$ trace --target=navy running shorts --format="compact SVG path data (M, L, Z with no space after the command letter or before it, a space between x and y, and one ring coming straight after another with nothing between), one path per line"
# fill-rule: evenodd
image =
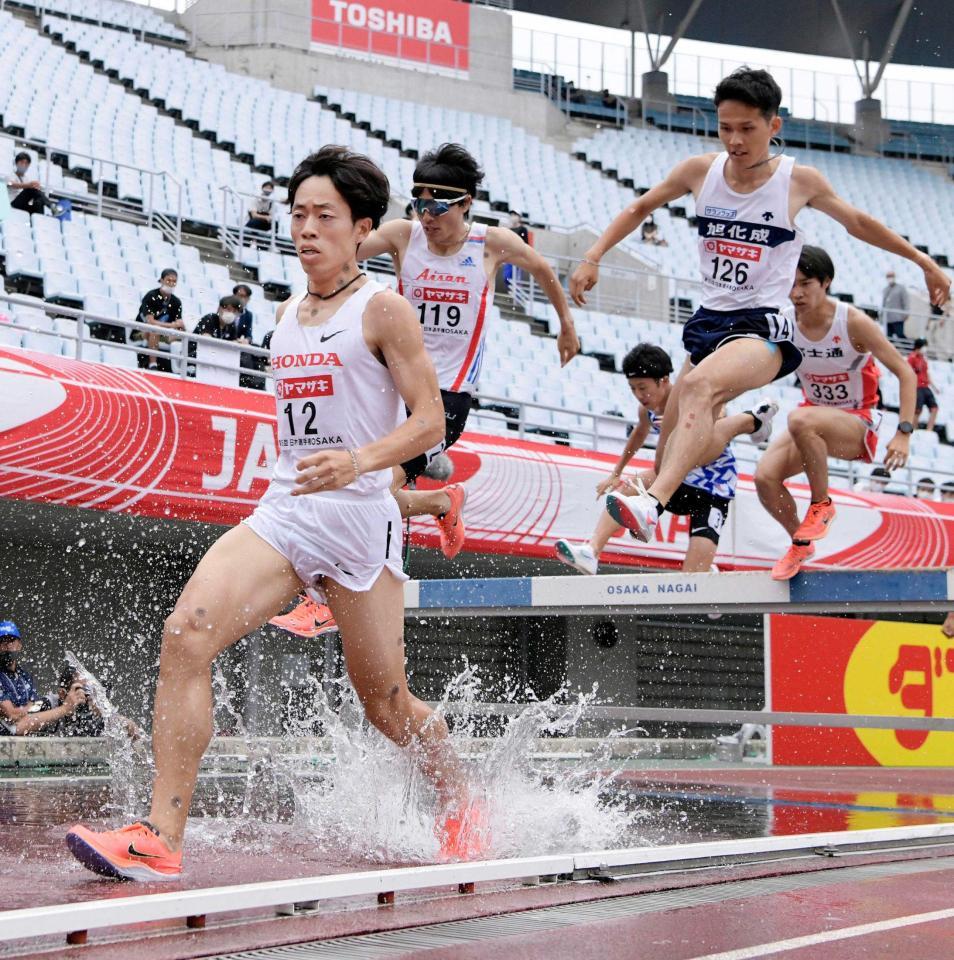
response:
M916 408L920 410L921 408L926 407L930 410L934 410L938 408L938 404L931 388L929 387L918 387L917 391Z
M775 344L781 353L782 364L774 379L781 379L795 370L801 363L802 355L791 339L794 321L772 308L747 309L735 311L715 311L700 307L685 324L683 334L683 344L693 365L697 365L724 344L734 339L745 338L759 339Z
M445 436L443 441L436 447L401 465L409 483L422 475L432 459L455 444L463 432L473 401L472 395L467 392L454 392L441 390L445 414Z

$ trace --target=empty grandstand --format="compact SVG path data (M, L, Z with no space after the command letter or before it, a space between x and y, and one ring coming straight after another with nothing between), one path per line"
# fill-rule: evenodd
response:
M0 1L0 170L12 178L22 152L49 207L39 212L0 200L0 642L29 623L31 660L56 692L48 664L68 650L110 682L107 712L149 730L163 624L205 550L254 511L280 462L284 389L270 365L279 308L314 293L297 252L288 185L303 156L333 143L369 157L391 181L387 221L457 203L443 181L414 184L417 162L441 143L463 143L486 173L467 214L478 225L505 228L513 210L564 290L604 228L685 158L723 150L713 100L670 90L662 48L716 27L709 0L636 3L672 22L664 41L650 36L651 70L639 78L634 51L624 83L570 82L559 63L517 48L516 9L618 28L629 5L450 0L260 4L251 0L194 0L169 11L125 0ZM711 574L678 574L692 530L687 516L664 515L648 544L622 534L608 542L600 577L560 579L554 544L585 540L603 507L594 490L614 471L640 412L623 360L638 342L662 347L679 373L687 359L682 332L705 296L695 272L701 212L689 193L654 212L654 232L633 232L602 260L599 284L571 311L581 353L562 367L555 341L562 323L543 286L525 270L499 271L479 312L481 371L464 434L418 489L436 491L451 470L467 532L461 555L444 560L445 528L418 516L387 523L386 558L403 546L410 687L427 702L461 701L474 713L450 728L471 766L508 785L536 756L557 755L536 786L559 793L559 822L538 835L539 794L507 798L520 824L495 853L503 858L557 855L565 842L595 849L769 835L875 826L949 828L951 791L934 780L872 779L767 779L755 802L751 763L773 756L758 711L775 709L796 736L778 739L780 763L876 765L903 746L902 764L931 767L946 728L954 652L920 621L863 675L850 650L835 663L844 624L883 637L861 614L930 619L952 604L947 584L954 558L954 322L950 303L932 308L922 272L912 262L862 244L829 217L807 208L798 219L805 241L828 250L837 268L831 293L884 324L886 273L894 271L907 303L899 351L926 341L927 373L940 412L933 430L915 423L907 462L888 477L881 468L904 406L897 379L881 368L879 444L872 462L828 460L838 521L791 587L767 574L787 541L761 508L753 478L765 444L734 440L739 480ZM361 722L338 727L331 707L349 706L346 654L334 620L288 621L291 600L219 658L215 670L215 757L204 760L197 804L208 823L187 937L200 937L207 911L215 938L199 944L208 956L332 937L312 912L327 892L297 891L281 904L271 884L314 873L307 849L290 869L274 853L289 829L336 842L327 860L366 867L431 859L428 786L411 774L402 787L412 813L395 821L388 806L396 788L377 768L405 762ZM954 126L875 112L877 61L861 81L855 123L830 120L783 100L781 137L772 150L820 170L843 198L889 226L952 276ZM63 868L61 819L128 817L146 802L152 772L137 733L129 747L5 748L6 712L0 719L0 770L95 764L61 807L17 794L10 823L19 864L54 841L53 870ZM583 867L542 864L445 875L464 894L478 881L500 882L485 913L549 904L549 887L520 892L519 877L601 885L651 868L605 857ZM833 1L846 22L913 63L929 29L948 37L933 3L909 20L911 3ZM169 956L194 955L150 893L142 913L38 917L43 949L108 923L142 922L146 952L168 933ZM915 724L883 750L851 730L801 739L800 712L864 714L859 730L900 711ZM70 859L66 877L26 883L10 911L97 898ZM729 402L729 414L777 404L776 431L805 399L796 372ZM259 892L253 866L223 857L223 883L242 882L232 919L215 924L218 847L269 860ZM773 54L759 17L717 35L785 60L813 48L800 28ZM210 334L237 284L250 289L248 338ZM719 755L739 778L698 782L675 768ZM400 258L383 255L358 264L371 280L399 290ZM700 870L746 857L757 884L765 848L706 851ZM144 303L158 292L181 301L181 322L159 330ZM303 926L274 940L256 924L277 910ZM340 924L341 937L387 925L351 900L357 919ZM655 432L632 461L647 474L655 469ZM646 784L637 757L676 764ZM792 860L847 842L823 832ZM731 955L717 938L696 944L699 959ZM812 501L805 473L790 484L800 511ZM624 841L602 829L607 810L627 823ZM655 803L660 829L643 836L640 811ZM9 955L33 955L35 935L25 933ZM337 467L366 476L353 448ZM341 897L372 889L348 875ZM679 849L658 869L686 872ZM31 803L53 824L41 837ZM883 702L850 698L876 685ZM804 627L788 614L823 616ZM105 762L114 793L103 801ZM422 897L418 921L435 919ZM811 643L818 666L796 648Z

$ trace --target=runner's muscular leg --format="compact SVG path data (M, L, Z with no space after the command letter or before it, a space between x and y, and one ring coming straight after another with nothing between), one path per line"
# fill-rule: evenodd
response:
M685 374L679 381L678 418L668 439L658 475L649 492L665 505L691 469L705 462L702 458L710 448L715 420L715 412L719 406L749 390L764 386L775 378L781 366L782 356L778 347L763 340L743 338L726 343Z
M240 523L215 542L200 562L165 622L154 710L153 743L156 769L150 820L173 850L180 847L201 758L212 735L212 699L210 666L218 654L276 614L300 591L302 585L288 561L246 525Z
M788 429L794 443L798 450L808 478L813 502L818 502L827 498L829 485L828 456L852 460L863 455L866 424L858 417L838 409L806 406L797 408L790 413L788 420Z
M696 536L689 539L689 544L682 567L683 573L710 572L717 550L717 544L707 537Z
M803 466L800 453L789 433L786 432L777 437L762 455L758 463L754 479L757 492L761 503L768 513L784 527L789 536L793 536L800 523L796 502L785 486L785 480L802 472Z
M655 467L658 471L661 464L669 438L678 420L678 415L680 384L688 372L693 369L691 361L687 358L684 362L677 379L670 392L660 429L660 433L657 441L655 457Z
M338 624L348 673L369 722L397 745L413 748L423 772L435 784L442 805L462 807L468 802L467 781L460 761L448 738L447 724L424 703L409 692L405 667L403 584L385 568L369 591L361 592L351 591L326 576L324 586L328 602Z

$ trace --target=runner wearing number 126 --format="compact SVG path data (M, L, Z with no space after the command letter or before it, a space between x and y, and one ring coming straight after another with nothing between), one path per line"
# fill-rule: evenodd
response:
M582 306L598 278L599 261L605 253L629 235L657 208L690 192L695 198L702 291L701 306L685 325L682 339L690 360L674 386L656 453L656 478L645 495L610 494L606 506L614 519L648 541L664 508L689 471L697 466L710 445L715 420L726 401L791 373L800 363L800 354L792 342L793 322L781 312L791 290L802 243L794 218L806 205L826 214L844 226L853 237L913 261L922 268L931 301L938 306L948 299L951 280L934 261L880 222L841 199L819 171L771 150L771 142L781 131L781 91L769 72L742 67L719 83L714 96L724 153L698 155L678 164L663 181L646 192L616 218L588 252L570 281L572 298Z

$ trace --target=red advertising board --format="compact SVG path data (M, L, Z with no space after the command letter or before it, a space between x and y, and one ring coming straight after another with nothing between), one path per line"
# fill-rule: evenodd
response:
M778 711L839 713L896 716L954 717L954 641L934 625L778 614L770 616L768 648L771 709ZM954 766L954 733L892 730L776 727L772 735L772 760L776 765Z
M466 71L469 66L469 41L470 7L456 0L312 0L312 44L340 48L417 64L427 64L447 69Z

